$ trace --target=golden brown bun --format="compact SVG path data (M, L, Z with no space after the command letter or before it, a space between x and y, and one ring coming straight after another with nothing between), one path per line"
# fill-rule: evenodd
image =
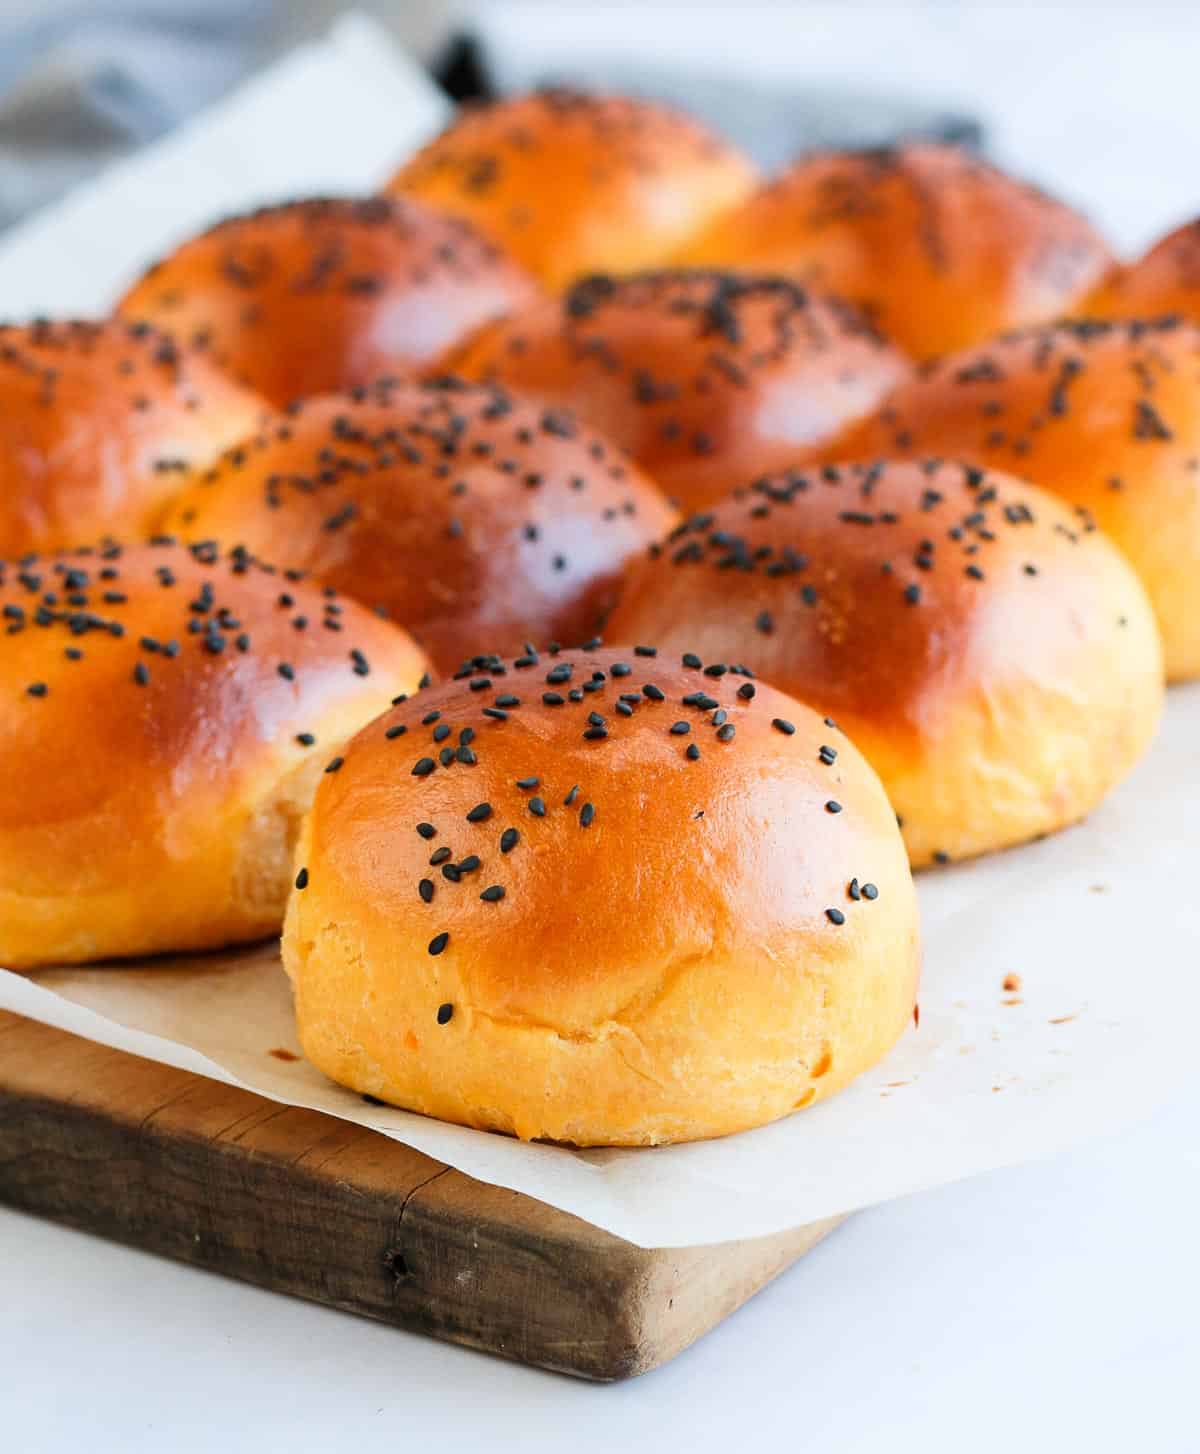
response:
M385 190L394 195L414 196L474 223L551 287L559 288L577 276L597 271L632 271L666 259L691 235L748 195L758 178L749 160L685 114L660 104L629 98L553 90L463 109L452 124L397 171Z
M846 459L942 454L1023 475L1093 518L1129 559L1141 577L1157 613L1169 680L1184 680L1200 674L1200 327L1167 319L1149 323L1064 323L1007 337L944 359L895 393L878 415L850 431L827 450L830 457Z
M155 264L122 298L118 311L127 318L147 319L185 341L207 349L214 361L279 406L311 393L351 389L387 372L420 372L484 323L537 297L534 281L463 221L434 211L415 201L315 199L274 206L222 221Z
M913 866L972 856L1047 833L1081 818L1131 769L1154 735L1163 698L1161 653L1151 609L1133 573L1103 535L1052 497L1006 476L952 464L930 462L832 468L760 482L681 526L659 553L631 572L626 593L606 631L611 640L658 638L667 652L687 645L704 656L740 659L783 689L836 718L878 772L900 817Z
M162 543L126 548L115 546L0 565L0 605L5 623L0 690L0 965L17 968L214 947L276 933L281 923L299 820L338 744L422 676L425 660L405 633L320 589L238 557Z
M1175 313L1193 322L1200 322L1200 218L1181 226L1162 238L1140 258L1131 264L1115 267L1079 310L1086 315L1117 319L1155 318Z
M674 524L676 517L656 489L619 453L566 415L516 401L501 390L446 381L436 385L398 385L384 381L353 399L343 396L311 399L236 449L175 503L166 527L192 540L212 538L311 572L411 629L444 671L480 649L517 650L526 638L579 640L591 633L610 602L623 565Z
M0 557L91 543L102 536L146 534L190 465L208 462L230 443L254 428L266 409L262 400L232 383L204 359L182 351L164 335L145 326L120 322L35 322L26 326L0 325Z
M799 449L821 443L874 409L909 372L909 364L844 305L808 294L787 280L705 271L674 271L616 279L601 274L579 281L560 299L551 299L485 330L453 360L454 369L468 377L492 379L545 402L571 408L627 450L671 497L692 507L706 504L761 474L792 465Z
M789 698L731 668L686 669L674 655L645 656L631 648L477 661L469 677L440 685L364 728L346 749L342 770L321 783L296 856L299 871L285 926L284 961L295 988L300 1039L310 1060L339 1083L410 1109L467 1125L585 1145L641 1145L717 1136L764 1123L833 1093L883 1056L905 1028L913 1009L919 960L915 896L894 818L874 772L841 733Z
M1094 286L1113 261L1106 243L1082 216L1055 200L952 145L916 144L893 150L821 153L803 158L683 249L679 261L787 273L801 283L836 293L861 307L884 334L919 359L960 347L1008 328L1045 320L1067 311Z

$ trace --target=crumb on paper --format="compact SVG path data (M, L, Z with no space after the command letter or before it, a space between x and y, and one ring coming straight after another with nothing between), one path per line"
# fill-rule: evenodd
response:
M285 1048L277 1047L269 1050L268 1053L272 1057L284 1062L295 1062L299 1060L300 1056Z
M919 1028L920 1022L920 1010L919 1003L914 1003L913 1010L913 1022L914 1026Z
M1010 992L1016 992L1022 990L1022 981L1021 976L1015 973L1009 973L1004 978L1002 985L1003 990Z
M1094 894L1104 894L1108 892L1108 888L1107 884L1097 883L1091 885L1089 891Z
M1075 1020L1078 1016L1078 1012L1050 1019L1048 1023L1055 1025L1066 1023Z
M1002 1002L1006 1006L1017 1006L1023 1004L1023 999L1019 996L1010 996L1005 998Z

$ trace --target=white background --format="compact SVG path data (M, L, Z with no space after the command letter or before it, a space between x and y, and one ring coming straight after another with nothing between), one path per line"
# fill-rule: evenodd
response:
M1200 1445L1193 1391L1200 1359L1195 1319L1200 1300L1200 1086L1143 1125L1049 1163L998 1173L860 1214L723 1327L666 1368L626 1386L591 1388L244 1287L7 1212L0 1212L0 1448L26 1454L44 1451L430 1449L601 1450L771 1448L872 1451L1196 1450ZM646 50L657 62L726 55L739 69L827 80L844 70L983 113L1002 155L1081 201L1129 247L1199 208L1200 18L1192 7L733 6L676 8L664 18L646 7L527 4L490 7L527 58L566 42L588 49ZM1170 934L1170 914L1160 906L1146 933ZM1137 1078L1139 1065L1120 1063L1113 1076Z

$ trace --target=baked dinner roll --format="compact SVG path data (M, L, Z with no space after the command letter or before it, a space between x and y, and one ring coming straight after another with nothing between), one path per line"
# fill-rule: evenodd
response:
M1089 519L1023 482L962 465L930 461L837 467L763 480L681 525L661 551L632 571L623 601L606 629L611 640L659 639L665 652L688 645L704 658L737 659L839 722L878 772L896 808L913 866L968 857L1047 833L1082 818L1132 767L1153 737L1163 698L1161 651L1151 610L1136 576Z
M1064 314L1095 285L1113 261L1107 245L1089 223L1072 209L955 146L926 143L885 150L807 155L682 249L680 261L787 273L802 283L839 294L864 309L880 330L916 357L928 357L1011 328Z
M416 197L476 224L551 287L560 287L581 274L602 270L630 271L664 260L694 233L749 194L757 175L749 160L689 116L664 105L625 97L550 90L462 109L452 124L400 168L387 186L390 194Z
M118 311L127 318L146 319L210 353L212 360L280 406L311 393L354 388L385 372L419 372L485 322L536 297L534 282L464 221L435 212L416 201L317 198L268 207L220 222L155 264L122 298Z
M618 452L563 413L520 403L498 389L461 384L405 385L383 381L367 392L309 400L230 453L175 503L166 527L192 540L216 539L310 572L410 628L443 670L452 670L480 646L515 651L528 636L579 641L591 633L611 601L622 567L676 522L660 493Z
M892 812L874 772L836 727L734 666L630 647L476 659L465 674L386 714L352 739L338 773L323 778L302 835L283 944L305 1054L334 1081L408 1109L467 1125L580 1145L642 1145L717 1136L765 1123L832 1093L884 1056L913 1014L919 959L914 891Z
M1159 317L1170 314L1178 314L1194 322L1200 322L1200 218L1179 227L1161 239L1140 258L1128 265L1115 267L1097 290L1079 311L1095 316L1131 319Z
M202 358L183 351L157 330L123 322L37 322L27 325L0 325L0 557L91 543L106 534L146 534L189 466L211 460L228 444L254 428L265 410L263 401L229 381Z
M826 441L851 422L874 410L909 370L905 360L846 306L810 295L786 280L707 271L645 273L621 279L599 274L579 281L565 294L486 329L454 359L454 368L467 376L501 381L523 394L575 410L629 452L672 497L693 506L705 504L754 477L795 463L797 449Z
M418 686L426 661L405 633L327 591L258 565L247 557L163 543L123 548L115 545L0 565L0 611L6 624L0 656L0 965L22 968L216 947L279 931L299 819L340 743L398 694Z
M1152 323L1064 323L999 339L945 359L896 392L877 416L850 430L828 450L831 457L849 459L896 455L942 454L1019 473L1055 493L1099 524L1137 569L1157 612L1169 679L1182 681L1200 672L1200 327L1166 318Z

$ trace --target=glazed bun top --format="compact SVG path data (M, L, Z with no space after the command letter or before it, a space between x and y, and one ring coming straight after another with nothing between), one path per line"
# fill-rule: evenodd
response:
M1200 675L1200 614L1197 591L1200 568L1200 327L1170 317L1152 322L1065 322L1007 336L945 358L896 391L878 415L852 428L826 451L826 458L855 459L942 454L1017 473L1060 496L1099 524L1135 566L1156 607L1171 679Z
M625 97L550 90L463 109L453 123L398 171L387 187L393 195L415 196L477 224L550 287L557 288L586 272L635 270L666 259L692 234L748 195L757 177L750 161L689 116L660 104Z
M875 409L910 369L902 356L879 338L851 308L810 294L784 279L697 270L647 273L624 278L597 275L578 281L559 299L551 299L486 329L454 359L454 368L469 377L497 380L530 397L571 408L630 452L671 498L695 508L762 474L791 465L802 450L828 441L850 423Z
M682 249L680 261L783 272L803 283L841 295L864 310L883 333L916 358L927 358L1000 332L1067 313L1107 271L1113 259L1104 241L1085 219L1066 206L955 146L915 143L892 150L820 153L803 158Z
M354 396L317 397L272 420L264 431L235 448L175 501L167 527L193 540L217 539L311 572L411 629L444 671L481 649L516 650L530 636L576 642L593 633L625 564L673 525L675 516L655 487L620 453L564 412L527 404L498 389L448 380L426 385L383 382Z
M740 660L782 689L836 718L876 768L900 816L913 864L970 856L1051 830L1082 815L1133 765L1155 731L1162 700L1162 659L1152 612L1134 573L1086 515L1016 478L955 463L929 461L822 468L763 480L683 523L661 549L629 572L621 603L605 628L610 639L657 639L665 652L689 647L703 657Z
M343 740L402 692L416 689L427 663L406 633L332 592L245 557L161 542L127 547L115 545L0 565L0 609L5 624L0 662L0 963L28 965L207 947L277 931L290 875L287 858L313 783Z
M590 1144L642 1144L723 1134L767 1121L834 1091L880 1057L911 1021L919 954L914 892L891 810L872 770L836 727L731 663L688 661L645 647L594 647L473 662L459 680L441 684L369 725L348 744L340 771L322 782L297 855L301 886L290 901L284 945L305 1051L334 1079L428 1114L517 1134Z
M0 325L0 555L10 556L89 543L105 535L142 535L152 530L164 505L190 467L210 461L229 443L255 428L265 411L263 400L233 383L197 354L181 349L165 335L143 324L37 321L28 325Z
M206 349L214 362L279 406L307 394L358 387L387 372L420 372L483 323L533 299L538 293L531 279L465 222L408 200L316 198L273 206L221 221L156 263L124 296L117 310L126 318L151 320L184 342Z
M1181 226L1159 240L1142 257L1127 265L1116 267L1079 311L1085 314L1113 319L1151 319L1174 313L1200 324L1200 218Z

